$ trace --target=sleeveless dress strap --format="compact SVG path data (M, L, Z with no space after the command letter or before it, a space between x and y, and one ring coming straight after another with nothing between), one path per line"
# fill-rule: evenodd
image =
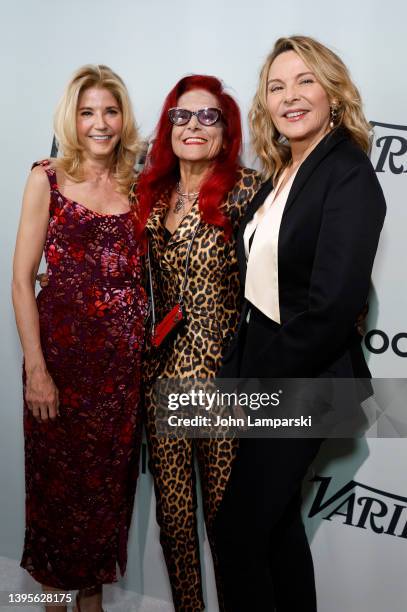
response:
M46 160L37 161L32 164L31 170L38 166L42 166L47 176L50 186L51 192L58 189L56 173L56 170L50 166L50 162L47 158Z
M55 210L59 207L58 200L59 196L56 172L54 168L50 167L50 163L48 159L34 162L31 168L31 170L36 167L39 166L43 167L48 179L50 186L49 214L50 218L55 214Z

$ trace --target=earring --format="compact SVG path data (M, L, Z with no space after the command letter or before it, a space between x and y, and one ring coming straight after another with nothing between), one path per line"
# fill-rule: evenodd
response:
M334 128L336 125L336 123L338 115L338 110L337 106L331 106L330 109L330 121L329 125L330 129L334 129Z

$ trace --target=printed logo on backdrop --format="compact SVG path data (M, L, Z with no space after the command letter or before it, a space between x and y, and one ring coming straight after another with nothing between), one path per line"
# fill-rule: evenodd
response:
M364 340L364 344L369 351L374 354L382 354L389 350L399 357L407 357L407 332L401 332L396 334L392 337L389 337L383 330L377 329L373 329L366 333Z
M308 516L312 517L320 514L322 518L328 521L338 521L347 526L368 530L377 534L392 536L407 539L407 497L377 489L352 480L339 489L333 494L327 497L327 491L333 477L314 476L310 482L320 482L319 487Z
M398 175L407 172L407 126L389 124L370 121L371 124L374 129L374 139L372 144L371 159L373 165L377 173L390 173Z

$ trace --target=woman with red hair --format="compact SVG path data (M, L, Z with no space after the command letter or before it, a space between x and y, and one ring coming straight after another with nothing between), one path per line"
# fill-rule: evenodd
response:
M154 480L157 505L157 518L161 531L161 541L170 579L175 609L179 612L197 612L204 609L195 511L196 507L195 475L193 466L195 452L199 467L206 527L214 562L220 610L223 606L212 532L213 521L222 498L236 451L236 439L195 439L163 437L157 434L156 421L157 406L152 386L157 378L183 379L190 378L209 379L214 378L226 348L237 327L241 296L234 237L247 204L261 185L257 172L238 166L242 139L239 107L217 78L209 76L192 75L180 80L166 98L156 130L155 139L137 186L140 227L146 224L149 246L155 317L159 323L182 299L186 321L172 340L147 350L145 390L150 467ZM163 338L156 335L156 345Z

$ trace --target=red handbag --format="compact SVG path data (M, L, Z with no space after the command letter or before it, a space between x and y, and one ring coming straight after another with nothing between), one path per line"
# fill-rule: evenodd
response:
M175 338L180 329L186 323L185 315L182 304L179 303L172 308L156 326L156 327L152 329L152 338L151 336L152 345L156 348L160 347L163 343L168 342Z
M187 249L185 271L178 302L163 318L158 324L156 324L155 315L155 306L153 286L150 246L148 241L148 266L150 294L150 309L152 322L151 337L151 343L156 348L160 348L175 339L180 330L186 322L186 316L183 304L183 296L187 281L189 263L191 248L200 224L200 221L195 229Z

